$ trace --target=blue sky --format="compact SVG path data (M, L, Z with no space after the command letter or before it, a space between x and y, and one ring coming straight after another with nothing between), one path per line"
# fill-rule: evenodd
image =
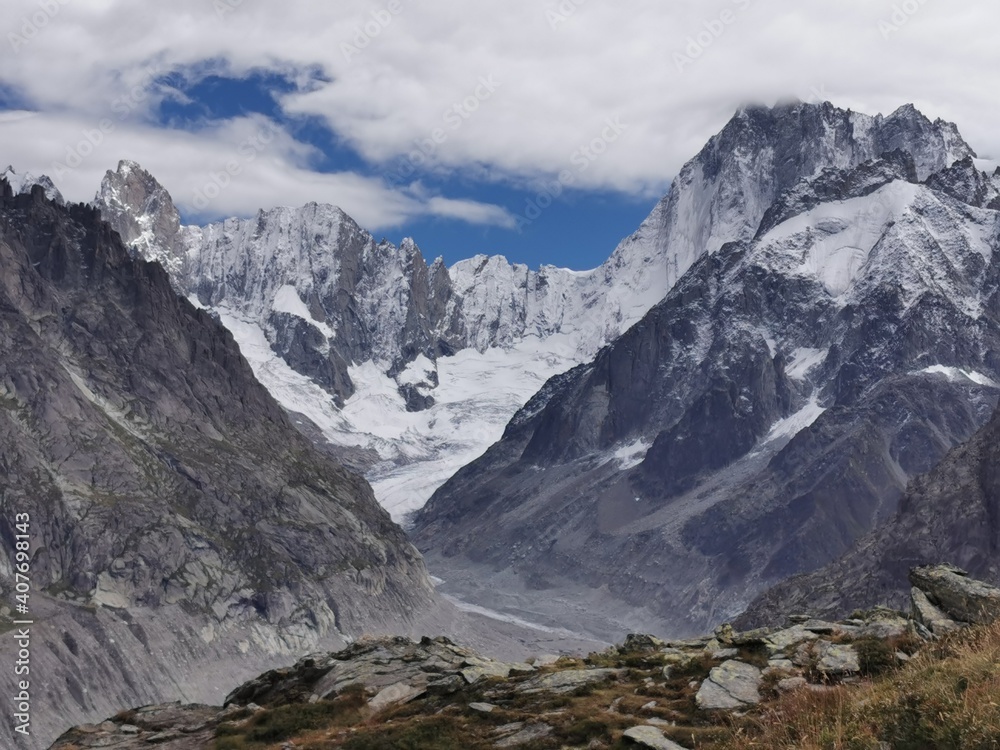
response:
M449 265L479 253L500 254L512 261L533 266L548 264L582 270L595 267L605 261L621 239L635 231L648 214L657 199L611 190L579 190L568 187L553 197L554 188L487 179L482 170L424 169L406 155L380 164L367 161L329 129L319 117L287 116L280 103L280 96L295 91L296 85L278 74L256 71L242 78L211 75L190 83L180 76L164 76L159 83L172 89L175 95L161 101L155 116L163 127L197 131L216 121L261 114L289 131L297 140L316 148L309 165L317 172L349 171L387 180L387 184L418 180L433 194L458 194L480 202L506 207L516 218L514 226L484 226L444 217L416 217L397 226L372 229L377 238L385 237L396 244L405 236L414 237L428 259L441 255ZM206 210L185 212L184 221L200 223L226 218L208 206Z
M188 222L254 214L258 209L316 201L338 205L378 238L414 237L429 258L441 254L450 262L478 253L498 253L535 267L545 263L585 269L603 262L621 239L636 230L681 168L743 103L824 99L868 114L887 113L910 101L927 115L953 121L982 157L1000 156L1000 102L995 95L1000 48L983 30L1000 24L1000 5L958 0L952 3L890 0L844 0L836 5L778 0L617 0L482 0L473 5L447 0L349 0L321 4L304 0L178 0L157 4L112 0L5 0L0 26L0 167L50 175L68 200L91 200L104 174L122 159L138 161L168 189ZM544 208L524 216L540 195Z

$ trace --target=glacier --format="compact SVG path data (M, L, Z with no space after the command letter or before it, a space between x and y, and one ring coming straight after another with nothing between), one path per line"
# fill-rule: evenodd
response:
M364 450L363 469L383 504L399 522L421 507L438 486L500 439L509 420L552 377L590 361L659 303L700 257L718 252L729 243L751 240L777 199L830 170L848 170L896 148L911 154L916 177L924 179L961 160L976 158L951 123L929 120L908 104L887 117L861 114L823 104L794 103L773 107L744 107L678 174L670 189L635 232L623 239L604 264L587 272L544 266L536 270L482 253L447 267L440 258L428 264L415 240L378 241L336 206L311 203L297 208L279 207L202 226L184 226L167 190L135 162L124 161L106 174L94 203L136 252L167 267L177 291L224 320L258 377L285 408L315 425L331 444ZM869 259L867 253L887 214L902 211L909 197L892 191L912 189L903 184L884 190L884 200L824 204L774 228L761 247L776 252L803 231L818 238L794 272L819 277L830 296L843 297ZM698 346L711 345L707 334Z

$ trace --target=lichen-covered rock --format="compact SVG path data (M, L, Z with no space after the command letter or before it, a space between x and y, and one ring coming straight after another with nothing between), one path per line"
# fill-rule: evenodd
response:
M912 614L915 621L921 624L937 637L960 627L960 625L930 602L926 594L917 587L913 587L911 592Z
M804 642L817 640L820 637L815 633L807 629L802 625L796 625L792 627L772 633L765 639L765 644L770 654L776 655L785 651Z
M696 696L696 704L703 710L734 709L758 704L761 699L759 691L762 678L761 670L751 665L735 660L730 660L711 670L709 676L702 684Z
M655 636L642 634L629 634L620 648L621 653L651 652L656 651L666 646L665 642Z
M529 694L542 692L561 693L568 693L585 686L602 682L620 676L626 672L622 669L599 668L597 669L576 669L566 670L544 675L540 675L520 684L516 689L518 693Z
M631 728L627 730L623 733L623 737L642 747L649 748L652 750L684 750L681 746L665 737L662 731L653 726L648 726L644 725Z
M552 734L553 729L550 725L543 723L528 723L518 722L497 728L494 733L502 737L493 744L498 748L509 748L528 744L547 737Z
M817 660L816 668L825 675L836 677L842 677L860 672L859 656L854 647L850 645L835 644L821 640L816 644L815 653Z
M984 582L970 578L964 570L948 565L914 568L910 574L910 582L925 593L931 602L954 620L975 624L987 624L1000 618L1000 589Z
M446 638L424 639L418 643L405 638L392 638L364 639L337 653L306 657L289 668L269 671L237 688L226 699L226 705L244 705L250 702L268 704L309 697L315 700L337 696L351 686L361 685L373 696L372 703L375 709L410 700L423 692L451 693L464 683L476 682L485 675L505 677L512 671L510 665L482 657L472 651L456 645Z

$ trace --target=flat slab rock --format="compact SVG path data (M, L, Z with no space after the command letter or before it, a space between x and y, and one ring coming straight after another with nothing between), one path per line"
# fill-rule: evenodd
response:
M627 670L619 669L599 668L601 669L588 669L568 670L535 677L523 683L517 687L517 692L525 694L532 694L541 692L568 693L585 686L605 681L623 675Z
M551 726L543 723L528 723L518 722L513 724L505 725L496 729L495 733L504 736L493 744L496 748L504 748L521 746L549 736L553 730Z
M709 676L702 684L696 696L696 702L699 708L705 710L736 709L758 704L761 700L759 689L762 679L762 672L758 668L740 661L730 660L711 670Z
M369 708L376 713L389 707L406 703L426 693L426 687L416 686L401 682L381 689L369 702Z
M817 634L800 624L771 634L766 638L765 643L769 652L773 655L784 651L790 647L801 643L805 641L818 640L819 636Z
M79 726L65 733L51 746L50 750L75 750L112 747L118 750L210 750L215 747L215 730L217 726L239 710L199 705L182 705L175 703L140 708L132 712L127 722L106 721L100 724Z
M666 738L660 730L652 726L639 726L630 729L624 732L623 736L639 746L649 748L653 750L684 750L684 748L676 743Z
M910 573L910 582L926 594L926 598L949 617L957 621L975 624L988 624L1000 618L1000 589L984 582L969 578L966 572L953 566L940 565L913 569Z

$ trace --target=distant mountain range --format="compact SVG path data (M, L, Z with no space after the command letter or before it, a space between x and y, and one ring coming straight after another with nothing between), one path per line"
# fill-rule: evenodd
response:
M819 103L744 108L684 167L644 224L592 272L529 268L483 254L451 266L425 260L415 241L379 242L336 207L316 203L203 226L185 226L166 189L133 161L107 173L92 206L67 206L49 179L5 171L0 209L0 500L6 514L22 507L39 519L34 565L51 669L67 681L52 698L70 720L161 696L163 681L192 681L200 695L289 653L445 614L419 555L375 499L398 520L413 520L413 538L452 593L529 621L617 639L634 623L672 635L702 631L749 608L744 622L764 622L797 607L838 613L874 598L901 602L906 567L925 562L954 561L989 579L997 576L990 454L1000 387L1000 168L979 159L950 122L930 121L910 105L876 118ZM214 665L210 676L194 674L202 660Z
M910 105L875 118L822 103L743 108L684 168L643 225L592 272L513 266L502 258L481 256L446 268L440 260L428 265L412 239L398 247L376 240L335 207L312 204L203 227L183 227L167 192L147 173L129 161L107 175L95 202L137 252L166 265L179 292L217 315L233 332L258 376L283 405L334 443L368 451L348 454L372 479L381 502L402 520L445 482L417 517L416 540L438 565L518 572L527 592L606 587L611 601L661 617L665 627L695 630L738 613L757 594L778 581L833 561L893 512L906 484L983 425L998 400L994 264L1000 184L950 123L929 120Z
M638 319L666 293L668 278L680 268L662 258L669 238L662 236L663 216L673 211L666 202L598 270L578 272L546 266L536 272L498 256L480 255L447 268L440 259L428 264L416 244L407 238L399 247L376 239L335 206L313 204L262 211L253 219L233 219L203 227L184 227L167 191L137 164L124 160L103 182L94 204L138 254L167 268L178 292L217 315L232 331L259 378L288 410L308 418L331 443L365 452L347 451L341 457L367 471L383 504L398 518L420 506L445 479L499 438L507 421L549 377L588 359Z
M829 564L894 512L910 479L935 467L948 450L967 439L989 419L1000 395L998 264L1000 173L986 174L952 124L929 121L910 106L876 119L822 104L743 109L681 172L668 200L710 239L670 246L690 267L658 305L593 360L551 380L510 422L502 439L446 483L416 517L415 539L437 572L474 567L484 593L520 586L518 605L529 611L580 585L602 595L609 612L652 611L666 632L699 631L739 614L755 595L788 577Z

